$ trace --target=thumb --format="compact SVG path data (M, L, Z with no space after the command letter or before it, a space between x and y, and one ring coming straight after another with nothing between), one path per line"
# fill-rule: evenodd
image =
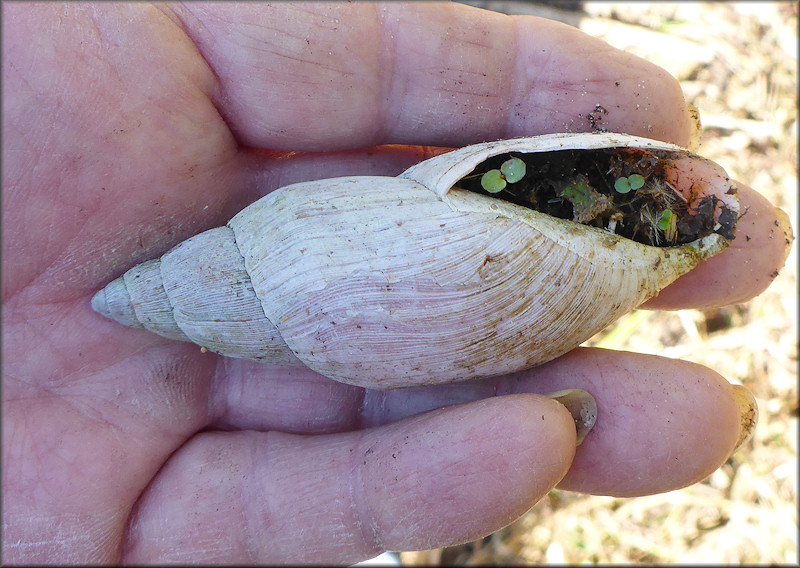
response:
M526 394L497 397L441 409L380 427L354 432L317 436L306 436L248 431L201 433L172 458L141 500L129 527L124 562L139 563L170 560L273 563L278 562L349 563L373 556L384 550L422 550L479 539L513 522L537 502L567 473L576 449L575 421L564 406L543 396Z

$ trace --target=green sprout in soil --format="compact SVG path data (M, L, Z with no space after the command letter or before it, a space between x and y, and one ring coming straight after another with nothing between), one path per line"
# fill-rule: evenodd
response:
M585 182L580 181L567 186L561 190L560 195L572 202L573 206L579 208L583 208L588 207L591 199L589 192L590 188Z
M481 179L481 185L488 193L497 193L501 191L506 187L507 183L515 183L519 181L524 177L526 170L526 165L524 161L516 157L512 157L504 162L499 169L493 169L486 172Z
M499 169L492 169L483 174L481 181L482 186L488 193L497 193L501 191L506 187L507 183Z
M673 212L669 209L663 210L663 212L658 222L657 227L662 231L667 231L673 216Z
M561 197L568 200L573 205L573 220L580 223L586 223L612 207L612 201L600 193L590 186L587 177L578 173L573 179L573 181L555 193Z
M515 183L522 179L526 172L526 165L524 161L513 156L512 158L504 162L501 166L500 170L505 177L508 183Z
M627 194L632 190L636 190L640 188L644 185L645 181L644 177L638 174L633 174L628 177L621 177L617 179L614 185L616 191L621 194Z

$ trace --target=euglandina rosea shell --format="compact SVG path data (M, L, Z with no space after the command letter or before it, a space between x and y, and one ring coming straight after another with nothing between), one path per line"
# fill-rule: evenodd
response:
M397 177L355 176L300 183L278 189L245 208L226 225L194 236L160 257L134 267L98 293L91 302L95 310L128 326L143 327L167 337L194 342L219 354L279 364L303 364L336 380L376 389L455 381L510 372L537 365L564 354L650 297L700 262L727 247L738 208L735 191L721 167L672 145L621 133L547 135L477 144L431 158L412 167ZM489 158L510 153L524 155L565 150L583 150L633 148L672 153L669 184L692 199L712 192L716 218L728 216L707 235L683 245L660 247L639 243L604 229L587 226L454 186Z

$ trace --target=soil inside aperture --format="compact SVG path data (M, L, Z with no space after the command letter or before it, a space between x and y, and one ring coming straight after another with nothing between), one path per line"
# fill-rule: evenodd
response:
M688 198L669 183L667 173L672 163L686 156L680 152L626 147L585 150L564 150L534 153L513 152L495 156L482 163L455 185L461 188L508 201L553 216L600 228L644 244L663 247L681 245L716 232L729 239L733 239L737 213L726 207L714 194Z

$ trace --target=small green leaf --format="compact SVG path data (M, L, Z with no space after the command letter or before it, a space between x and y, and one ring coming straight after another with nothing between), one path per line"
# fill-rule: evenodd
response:
M482 186L488 193L497 193L503 190L507 184L502 173L497 169L492 169L483 174L481 181Z
M514 183L522 179L526 172L526 165L524 161L516 157L512 157L501 165L500 170L508 183Z
M631 185L628 178L622 177L617 179L614 185L616 191L621 194L628 194L631 190Z
M639 174L632 174L628 179L630 186L631 190L636 190L640 188L644 185L645 181L644 177Z
M576 175L571 182L566 184L563 189L557 190L557 194L571 202L573 209L573 221L580 223L588 223L610 208L612 204L610 199L606 196L593 189L584 175Z
M576 182L565 187L561 192L561 196L567 199L577 207L584 208L588 206L590 201L589 189L587 185L581 182Z
M669 227L673 216L673 212L668 209L663 211L657 225L661 231L666 231Z

